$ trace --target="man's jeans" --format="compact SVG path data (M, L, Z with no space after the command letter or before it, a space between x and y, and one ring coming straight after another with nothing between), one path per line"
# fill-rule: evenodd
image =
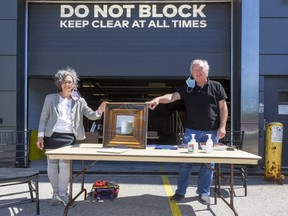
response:
M210 164L200 164L201 166L199 171L198 180L198 186L197 193L200 194L210 195L210 187L212 183L213 177L214 162ZM187 188L188 188L190 181L192 169L193 164L189 163L185 163L180 165L177 186L176 194L179 194L185 196ZM207 134L212 134L212 138L214 144L218 142L217 131L204 131L192 130L187 128L185 129L184 140L184 144L187 144L191 139L191 134L195 134L195 138L199 145L200 147L200 142L206 142L208 138Z

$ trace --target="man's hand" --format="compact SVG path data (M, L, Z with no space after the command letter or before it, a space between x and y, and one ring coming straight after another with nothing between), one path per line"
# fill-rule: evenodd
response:
M159 100L154 99L145 103L149 104L148 105L148 107L152 110L154 110L157 106L159 104Z
M154 98L153 100L146 102L147 103L149 108L152 110L153 110L157 107L159 103L164 104L171 103L177 100L180 100L181 98L179 93L177 92L172 93L174 94L168 94Z
M223 128L220 127L217 131L217 136L219 139L223 138L226 134L226 128L225 127Z

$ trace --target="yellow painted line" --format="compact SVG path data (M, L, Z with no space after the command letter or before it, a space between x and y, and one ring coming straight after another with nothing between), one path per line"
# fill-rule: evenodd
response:
M168 178L167 176L162 176L162 179L166 193L170 207L172 214L172 216L182 216L181 212L177 204L177 203L170 202L170 197L174 194ZM163 171L163 167L161 165L160 170Z

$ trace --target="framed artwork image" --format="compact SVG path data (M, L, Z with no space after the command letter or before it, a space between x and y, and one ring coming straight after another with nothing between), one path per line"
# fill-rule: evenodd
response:
M103 147L121 147L145 149L147 144L147 138L148 116L148 105L145 103L130 103L110 102L106 105L106 109L104 113L103 136Z

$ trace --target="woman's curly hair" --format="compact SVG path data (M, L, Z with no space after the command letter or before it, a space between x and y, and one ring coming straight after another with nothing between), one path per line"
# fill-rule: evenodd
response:
M55 84L58 90L61 91L62 89L61 90L61 85L66 77L67 75L68 77L68 75L72 77L73 83L76 89L78 86L78 84L79 78L75 70L71 68L67 67L66 69L62 69L57 72L54 77L55 81Z

